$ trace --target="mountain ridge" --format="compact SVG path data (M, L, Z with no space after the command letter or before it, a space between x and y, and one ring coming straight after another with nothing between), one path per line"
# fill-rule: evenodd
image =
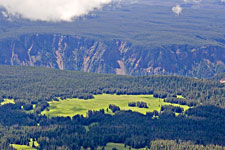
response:
M82 71L89 72L104 73L128 75L132 75L136 76L141 75L149 75L160 74L165 75L170 74L203 78L213 77L216 74L225 72L225 51L224 47L209 45L198 47L187 45L171 45L156 47L138 46L128 41L118 39L101 41L80 36L76 36L57 34L27 34L21 36L16 39L6 39L0 41L0 64L9 65L36 66L42 66L52 68Z

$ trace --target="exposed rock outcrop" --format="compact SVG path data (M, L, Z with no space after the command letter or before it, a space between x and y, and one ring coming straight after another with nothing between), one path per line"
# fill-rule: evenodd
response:
M225 72L225 47L205 45L201 47L195 47L187 45L169 45L157 48L140 46L134 45L127 41L116 40L106 41L91 39L83 37L66 35L48 34L34 34L32 35L24 35L14 39L5 39L0 41L0 64L13 65L36 66L42 66L61 69L76 70L88 72L121 74L136 75L170 74L184 75L198 77L208 77L212 76L216 73L221 73Z

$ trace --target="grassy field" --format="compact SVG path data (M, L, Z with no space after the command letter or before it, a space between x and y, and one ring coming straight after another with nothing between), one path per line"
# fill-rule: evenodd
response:
M185 105L181 105L168 103L164 102L163 99L155 98L151 95L116 95L104 94L102 95L96 95L95 94L94 99L87 100L79 99L69 99L49 102L50 105L49 110L45 110L41 113L44 115L44 114L50 117L59 116L69 116L71 117L78 114L86 116L86 113L90 110L94 110L96 111L102 109L108 110L107 109L110 104L113 104L120 107L121 110L130 110L141 113L146 114L146 112L152 112L155 110L160 111L161 106L164 105L170 105L179 106L187 110L189 107ZM147 103L149 108L145 108L129 107L128 104L130 102L139 102L137 101L145 102Z
M17 150L38 150L35 148L33 148L29 146L25 145L11 144L12 147Z
M137 149L133 148L129 149L128 145L125 149L124 144L116 143L108 143L105 148L105 150L112 150L112 148L116 148L118 150L146 150L146 148Z
M25 145L11 144L12 147L17 150L37 150L37 149L32 147L33 141L33 139L30 139L29 146ZM37 147L40 145L36 142L38 141L34 141L34 146Z
M15 103L13 99L4 99L4 101L0 103L2 104L0 105L11 104L9 103L14 104L15 104Z
M186 99L181 95L177 95L177 98L184 99Z

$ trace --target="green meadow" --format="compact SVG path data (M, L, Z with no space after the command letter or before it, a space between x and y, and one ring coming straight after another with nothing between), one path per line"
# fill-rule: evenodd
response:
M95 94L94 99L90 99L88 100L73 98L75 99L69 99L49 102L50 107L42 112L42 114L48 116L48 117L61 116L65 116L63 117L69 116L71 117L78 114L86 116L86 115L89 109L90 110L97 111L101 109L104 109L106 113L112 114L113 113L109 111L107 112L107 109L110 104L113 104L120 107L121 110L130 110L144 114L146 114L146 112L153 112L154 110L159 111L162 105L169 105L178 106L184 108L186 111L189 107L185 105L181 105L168 103L164 102L163 99L158 98L154 98L153 95L117 95L103 94L101 95L96 95ZM148 108L129 107L128 104L130 102L139 102L137 101L145 102L148 104Z
M129 146L125 147L124 144L116 143L108 143L105 148L105 150L112 150L114 148L118 149L116 150L146 150L146 148L137 149L133 148L131 148L129 149Z
M14 104L15 104L15 103L13 99L4 99L4 101L0 103L2 104L0 105L11 104L9 103Z
M177 98L184 99L186 99L181 95L177 95Z
M17 150L38 150L35 148L33 148L29 146L25 145L11 144L12 147Z
M37 150L37 149L32 147L33 143L33 139L30 139L29 146L26 145L12 144L11 145L14 149L19 150ZM36 142L38 141L34 141L34 146L37 147L40 145Z

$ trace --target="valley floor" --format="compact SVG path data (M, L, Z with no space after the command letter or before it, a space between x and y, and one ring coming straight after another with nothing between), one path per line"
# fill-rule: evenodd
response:
M112 104L120 107L121 110L129 110L140 113L145 114L148 112L151 112L156 111L160 112L161 106L167 105L171 105L180 107L184 109L184 111L190 108L186 105L173 104L165 102L164 101L163 99L159 98L154 98L153 95L121 95L103 94L101 95L95 95L93 99L86 100L82 99L69 99L49 102L50 106L49 108L45 109L42 113L42 114L50 117L61 116L69 116L71 117L75 115L81 115L86 116L87 112L90 110L95 111L99 111L100 109L104 109L106 113L113 114L111 110L107 108ZM148 107L148 108L129 107L128 104L130 102L143 102L147 103Z

